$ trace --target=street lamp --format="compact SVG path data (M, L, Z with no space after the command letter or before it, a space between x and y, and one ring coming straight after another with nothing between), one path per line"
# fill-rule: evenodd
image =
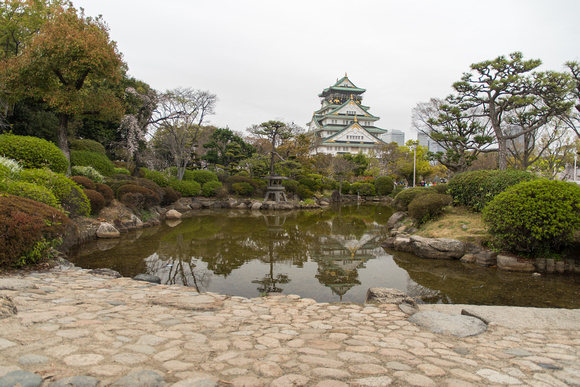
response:
M417 142L414 142L412 146L413 146L414 155L413 172L413 187L415 187L416 181L416 158Z

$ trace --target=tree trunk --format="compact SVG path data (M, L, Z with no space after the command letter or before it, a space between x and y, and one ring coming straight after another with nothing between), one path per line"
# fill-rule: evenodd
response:
M506 170L507 168L507 140L503 137L497 137L498 145L498 164L499 170Z
M57 138L58 146L65 156L69 162L67 169L67 175L71 175L70 153L68 139L68 124L71 116L61 113L59 115L59 124Z

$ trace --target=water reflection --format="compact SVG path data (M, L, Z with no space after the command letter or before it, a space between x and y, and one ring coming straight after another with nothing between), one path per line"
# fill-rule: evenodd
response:
M534 282L526 275L511 273L497 274L497 270L462 264L456 261L426 260L407 254L384 250L379 246L385 237L385 225L392 212L391 208L378 206L346 207L322 210L266 213L243 211L201 211L196 216L179 223L141 230L142 235L131 234L114 243L99 241L81 246L71 258L77 265L88 268L109 267L129 277L144 272L159 276L163 283L191 286L201 292L209 291L247 297L256 297L263 293L280 292L313 298L322 302L346 301L351 302L363 302L368 288L374 286L396 288L430 302L579 307L580 302L574 282L544 278ZM543 291L565 301L544 300L544 295L539 296L542 304L534 304L539 297L520 297L523 293L541 285Z

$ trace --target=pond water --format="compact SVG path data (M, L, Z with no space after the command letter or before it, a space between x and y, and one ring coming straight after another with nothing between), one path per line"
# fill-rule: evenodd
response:
M270 292L296 294L322 302L364 302L368 287L386 287L399 289L428 303L440 303L580 308L579 277L575 276L548 275L533 279L529 273L510 273L457 261L428 260L409 254L383 249L380 245L386 236L385 224L393 211L390 207L367 205L341 207L307 211L265 213L233 210L204 210L180 221L169 221L160 226L128 234L117 240L100 240L78 246L70 255L71 261L82 268L110 268L130 277L143 272L159 276L163 283L191 286L202 292L213 292L252 298Z

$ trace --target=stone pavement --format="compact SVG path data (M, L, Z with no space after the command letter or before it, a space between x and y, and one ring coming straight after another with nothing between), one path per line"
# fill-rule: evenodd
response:
M18 277L0 278L0 293L11 297L18 309L17 315L0 319L0 378L15 374L14 370L27 370L44 378L43 386L62 386L71 376L81 376L74 385L158 386L358 386L489 386L504 385L555 386L580 385L580 334L578 330L517 328L491 323L484 334L465 338L434 334L407 321L407 316L394 305L328 304L291 295L279 295L253 299L212 294L199 294L186 287L157 285L132 280L95 275L79 268L60 268L47 272L34 272Z

